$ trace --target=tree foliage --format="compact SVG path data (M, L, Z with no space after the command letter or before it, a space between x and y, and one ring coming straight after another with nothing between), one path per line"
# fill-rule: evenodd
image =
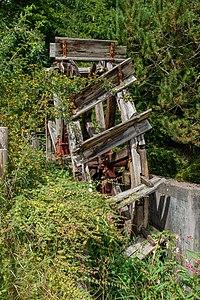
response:
M186 1L182 0L172 1L157 0L155 1L126 1L126 6L124 10L126 15L126 22L125 26L126 34L126 38L122 41L127 43L129 52L133 59L136 70L136 76L139 81L137 86L133 91L135 99L139 102L139 106L153 108L152 122L154 126L154 133L156 137L160 133L163 139L167 138L177 144L199 146L199 131L200 127L199 120L200 115L198 82L199 80L198 60L199 56L199 32L198 15L199 7L197 1Z

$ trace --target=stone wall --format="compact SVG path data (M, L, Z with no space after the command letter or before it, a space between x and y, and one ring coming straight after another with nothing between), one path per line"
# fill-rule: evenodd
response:
M183 182L179 182L169 179L166 183L162 184L152 196L151 201L150 224L159 230L167 230L177 235L177 238L179 241L180 250L184 252L188 249L193 250L198 250L200 247L200 185L195 184L191 184Z

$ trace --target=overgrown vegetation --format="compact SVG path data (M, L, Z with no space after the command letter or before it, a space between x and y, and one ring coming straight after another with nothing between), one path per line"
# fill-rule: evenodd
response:
M1 213L0 249L1 257L0 288L0 299L34 299L75 299L199 299L200 269L200 257L194 253L191 262L179 254L171 236L166 234L168 241L164 247L158 245L153 254L142 260L136 258L128 259L123 251L130 241L117 228L118 219L105 198L95 192L89 184L82 184L73 181L67 170L55 170L55 166L49 166L43 171L43 176L35 188L26 188L22 190L11 199L6 198L5 189L1 181L0 209ZM154 237L158 240L163 239L164 233ZM179 263L184 263L183 268Z
M150 168L154 173L199 183L199 141L198 132L199 128L198 79L196 60L198 56L197 2L175 1L122 1L86 0L82 11L83 1L57 1L55 6L53 1L9 1L3 0L0 4L1 11L0 32L0 126L9 126L9 162L5 176L0 182L0 300L87 299L199 299L200 259L198 254L192 254L192 260L188 261L177 252L171 236L167 247L157 247L154 253L142 261L125 257L123 251L130 241L117 229L118 219L104 197L99 196L88 184L80 184L72 180L67 170L60 169L56 166L46 166L44 151L32 149L32 133L44 131L45 117L53 118L63 113L66 119L70 118L70 94L76 92L87 83L79 78L73 80L44 70L44 66L49 66L47 45L57 35L98 38L116 38L128 46L129 54L133 57L138 83L131 91L138 109L153 107L152 123L154 128L148 138ZM55 111L52 104L52 96L55 91L65 104L65 111Z

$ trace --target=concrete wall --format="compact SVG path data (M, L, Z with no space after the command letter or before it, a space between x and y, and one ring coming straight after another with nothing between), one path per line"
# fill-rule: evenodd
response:
M180 248L184 253L186 249L196 250L200 248L200 185L179 182L170 179L165 183L160 186L154 195L152 195L151 204L150 220L150 224L161 231L165 229L169 231L178 235L178 240L180 236L179 244Z

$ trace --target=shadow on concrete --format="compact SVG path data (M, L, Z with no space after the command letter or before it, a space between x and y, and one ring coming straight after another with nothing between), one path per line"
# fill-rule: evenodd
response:
M171 199L170 200L170 196L160 196L160 199L158 200L156 199L156 195L155 192L152 196L151 201L150 221L150 224L156 228L161 231L165 229L169 208Z

